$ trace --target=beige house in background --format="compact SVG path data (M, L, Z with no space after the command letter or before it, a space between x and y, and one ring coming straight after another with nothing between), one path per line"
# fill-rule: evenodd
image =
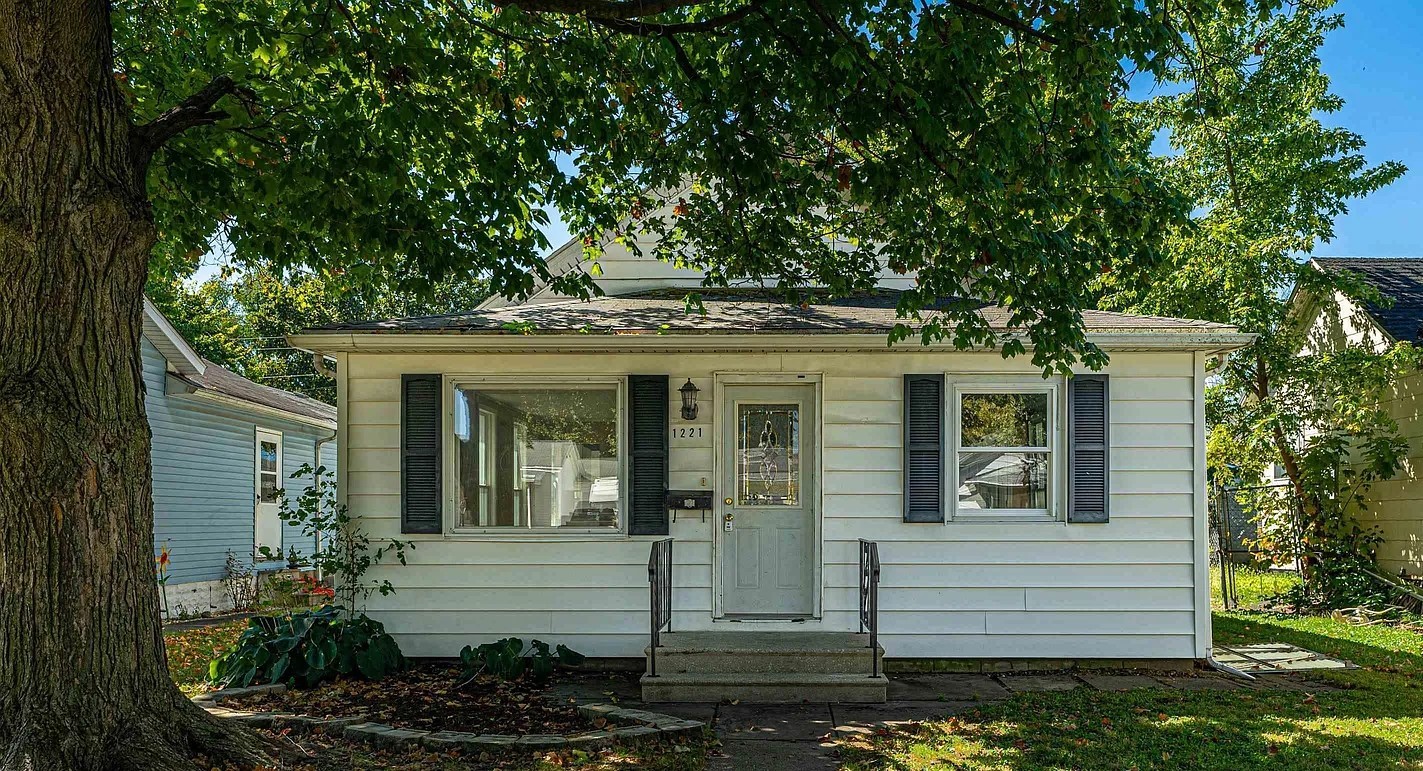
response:
M1336 258L1314 258L1310 264L1326 272L1353 271L1393 302L1389 308L1362 305L1337 292L1338 314L1321 298L1302 293L1295 298L1300 319L1309 329L1304 352L1327 351L1346 345L1361 345L1383 350L1399 341L1418 344L1423 334L1423 258ZM1423 372L1414 372L1396 381L1387 402L1391 416L1398 422L1400 434L1410 442L1409 458L1396 478L1375 485L1370 495L1374 501L1363 522L1379 527L1385 540L1378 549L1379 566L1389 573L1423 576L1423 436ZM1277 469L1274 473L1277 480L1284 475Z

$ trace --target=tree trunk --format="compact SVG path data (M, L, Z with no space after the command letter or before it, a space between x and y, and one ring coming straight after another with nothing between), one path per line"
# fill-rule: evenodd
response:
M131 115L114 78L108 4L102 0L0 0L0 769L191 769L194 754L254 762L265 744L252 734L219 722L184 699L167 673L155 587L149 431L144 412L140 351L142 289L156 230L145 192L143 162L135 148Z

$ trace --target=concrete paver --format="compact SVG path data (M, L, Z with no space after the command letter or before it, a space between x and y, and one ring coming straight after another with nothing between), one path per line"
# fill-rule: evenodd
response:
M841 767L833 745L811 742L770 741L746 738L733 738L724 740L721 752L708 759L708 771L830 771Z
M940 719L974 709L983 705L983 702L965 701L940 702L906 701L881 704L842 704L830 705L837 735L850 735L871 733L880 728L889 728Z
M818 740L832 732L832 716L829 704L811 704L777 705L773 704L735 705L724 704L718 707L716 725L717 732L725 737L746 738L780 741L805 741Z
M893 676L888 684L888 698L892 701L989 701L1005 699L1012 694L989 675L975 674L942 674L932 675Z
M998 678L1000 682L1009 690L1015 693L1023 693L1065 691L1072 690L1079 687L1083 687L1084 683L1071 675L1063 674L1042 674L1038 675L1005 675Z

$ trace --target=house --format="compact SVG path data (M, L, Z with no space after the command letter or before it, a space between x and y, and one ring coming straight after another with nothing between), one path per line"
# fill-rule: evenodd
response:
M1294 319L1306 329L1304 351L1326 351L1356 345L1383 351L1398 342L1418 344L1423 337L1423 258L1382 258L1340 257L1312 259L1311 265L1326 272L1352 271L1391 302L1387 307L1360 303L1337 291L1332 298L1316 297L1305 291L1292 298ZM1393 479L1375 483L1370 490L1370 511L1359 513L1363 524L1376 526L1384 539L1377 551L1378 565L1392 575L1423 576L1423 492L1418 485L1417 473L1423 460L1423 372L1414 372L1397 380L1386 400L1390 416L1397 422L1400 434L1411 444L1405 466ZM1277 467L1270 472L1275 484L1285 484L1284 470Z
M287 566L285 560L263 560L257 550L266 545L272 552L307 551L310 539L303 539L298 529L283 524L278 515L280 490L291 488L290 495L299 493L289 477L305 464L336 467L336 410L329 405L297 394L256 383L199 356L152 303L145 299L141 342L146 413L152 433L152 460L155 556L166 550L170 558L164 592L168 618L232 608L232 596L224 585L230 554L241 572L254 574Z
M649 657L648 699L884 700L879 660L865 649L877 642L889 659L1137 661L1183 665L1208 658L1211 642L1207 545L1204 389L1208 357L1248 344L1250 337L1217 323L1084 311L1089 337L1112 355L1104 371L1048 379L1026 359L941 345L885 344L905 278L888 275L878 291L807 308L786 305L755 287L701 290L706 315L686 312L683 295L702 275L610 247L595 279L607 295L584 303L537 290L528 304L495 300L467 314L338 325L295 335L292 345L336 358L342 436L339 489L351 512L373 537L412 539L407 565L380 565L397 593L370 599L368 609L412 656L453 656L463 647L512 635L565 644L591 657ZM549 257L555 269L584 270L574 243ZM987 306L980 312L1007 335L1004 311ZM874 628L878 641L859 636L863 623Z

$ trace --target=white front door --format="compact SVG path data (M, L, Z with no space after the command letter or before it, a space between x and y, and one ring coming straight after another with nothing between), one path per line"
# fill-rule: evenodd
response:
M274 555L282 552L282 524L279 514L279 492L282 488L282 436L279 432L257 429L255 444L255 475L256 481L255 502L254 555L260 557L262 547L267 547Z
M814 615L817 481L816 388L814 384L791 385L726 385L722 399L721 484L723 502L721 529L720 586L723 616L731 617L804 618Z

